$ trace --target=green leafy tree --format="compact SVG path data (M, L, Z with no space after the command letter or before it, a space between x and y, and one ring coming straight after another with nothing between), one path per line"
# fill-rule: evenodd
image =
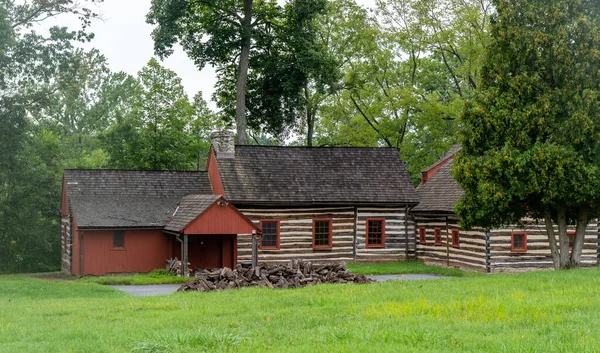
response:
M275 0L214 1L154 0L147 22L157 26L153 32L156 53L162 57L170 54L174 43L178 41L201 70L207 63L217 68L218 83L215 97L225 119L230 120L234 115L237 129L237 143L246 144L248 126L255 131L265 131L275 135L283 136L297 126L302 112L306 106L305 88L313 85L320 90L324 90L336 72L335 64L319 42L315 40L315 18L324 11L326 0L311 0L289 1L282 7Z
M194 163L197 170L206 170L209 152L211 144L210 134L215 131L219 131L228 128L227 124L213 111L208 106L207 102L204 100L201 91L194 96L193 102L194 114L190 132L192 136L192 141L191 150L195 160Z
M598 204L600 189L600 5L597 1L579 0L544 1L540 0L516 1L496 0L497 13L493 18L490 43L488 48L479 90L466 105L462 117L463 128L461 140L463 148L457 158L454 173L465 193L456 210L466 228L477 225L488 228L517 223L526 216L545 220L553 262L556 268L579 267L586 226L590 218L599 215ZM569 223L576 223L576 233L571 253L566 228Z
M65 28L53 27L46 36L31 30L32 25L50 17L66 13L80 15L84 28L94 15L90 10L79 7L74 1L62 0L19 2L0 0L0 120L2 124L0 131L0 217L0 272L49 271L59 267L59 228L57 214L60 185L57 175L61 169L60 162L52 152L58 152L56 135L50 132L38 134L30 118L35 110L46 103L48 98L57 88L57 79L61 69L73 63L74 54L73 41L88 40L89 36L83 31L70 31Z
M343 7L331 14L330 47L334 49L342 63L343 80L336 95L327 98L319 110L321 124L317 128L317 144L338 145L385 146L396 148L404 161L415 183L419 181L419 172L438 158L441 152L457 141L458 117L464 101L479 82L481 58L488 35L488 17L492 9L488 1L428 0L386 0L377 2L376 17L349 1L340 1Z
M272 25L271 23L278 10L276 2L265 0L245 0L241 1L229 0L203 0L199 1L181 0L153 0L151 9L146 19L150 24L157 25L152 34L155 44L155 52L162 57L172 54L172 45L179 41L184 49L201 70L206 64L210 64L222 70L228 66L234 65L236 86L236 114L237 138L238 143L246 144L246 86L253 39L260 35L266 35Z
M161 66L155 59L151 59L147 65L138 74L139 83L129 102L129 108L125 110L125 114L119 117L103 137L104 143L104 148L108 153L110 166L122 168L164 170L162 169L189 169L197 164L193 133L194 107L189 101L179 78L176 73Z

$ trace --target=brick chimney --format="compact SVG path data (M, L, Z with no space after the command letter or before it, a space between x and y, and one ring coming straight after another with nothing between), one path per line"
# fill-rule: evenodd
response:
M234 132L226 130L212 132L210 136L211 140L211 144L214 152L217 159L232 159L235 157L235 153Z

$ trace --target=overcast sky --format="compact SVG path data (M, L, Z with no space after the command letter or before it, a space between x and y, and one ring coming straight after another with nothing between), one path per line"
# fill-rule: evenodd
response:
M151 0L104 0L104 2L98 5L98 11L104 19L94 21L90 29L96 35L89 47L96 47L108 60L110 66L113 71L124 71L134 76L149 60L153 55L153 42L151 36L152 26L144 21L150 7ZM172 55L164 61L163 65L176 72L182 80L184 86L191 99L198 91L202 91L204 97L211 107L215 107L214 103L209 101L214 90L215 80L215 73L212 68L206 67L200 72L179 46ZM52 24L65 25L74 28L78 25L77 18L59 18ZM355 0L360 4L366 6L374 6L375 0Z

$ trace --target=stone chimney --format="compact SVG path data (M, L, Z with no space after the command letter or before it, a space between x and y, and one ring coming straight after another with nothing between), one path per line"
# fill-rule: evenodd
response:
M232 159L235 157L235 153L234 132L226 130L216 131L212 132L210 136L211 140L211 144L214 152L217 159Z

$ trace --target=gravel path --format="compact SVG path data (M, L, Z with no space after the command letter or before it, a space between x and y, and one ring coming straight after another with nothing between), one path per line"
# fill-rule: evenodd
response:
M130 294L137 297L151 296L166 295L175 293L182 284L162 284L160 285L112 285L111 287ZM434 280L444 278L450 278L446 276L427 274L405 274L403 275L372 275L368 277L377 281L377 282L413 280Z
M161 284L159 285L111 285L110 287L114 288L133 295L138 297L151 296L165 295L174 293L182 284Z

